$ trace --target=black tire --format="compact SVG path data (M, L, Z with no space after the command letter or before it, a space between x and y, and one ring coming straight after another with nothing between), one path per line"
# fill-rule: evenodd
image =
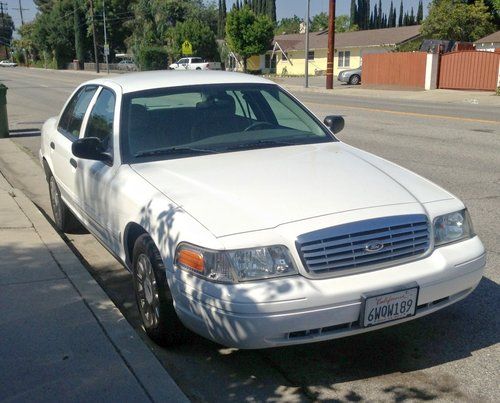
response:
M201 70L201 68L199 67L197 67L196 70Z
M69 209L62 199L61 197L59 188L53 175L50 175L48 179L50 199L55 224L58 229L63 232L71 232L81 227L81 225L78 220Z
M186 330L177 316L173 304L173 300L167 282L165 268L159 252L151 237L147 234L143 234L136 240L133 251L133 275L136 300L144 328L149 337L158 344L163 345L173 345L181 343L185 338L186 334Z
M361 77L359 75L355 74L356 75L352 75L349 79L349 84L352 85L356 85L360 83L361 79Z

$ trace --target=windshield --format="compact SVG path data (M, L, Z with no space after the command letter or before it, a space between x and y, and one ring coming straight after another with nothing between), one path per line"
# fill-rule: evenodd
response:
M275 85L269 84L256 85L242 84L213 84L150 90L126 94L123 99L121 140L123 160L128 163L162 159L183 158L195 155L239 151L251 149L275 147L336 141L333 135L321 125L315 117L298 103Z

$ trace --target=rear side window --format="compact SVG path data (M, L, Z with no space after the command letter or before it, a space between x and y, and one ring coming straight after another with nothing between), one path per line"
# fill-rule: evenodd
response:
M99 95L91 112L89 117L85 134L85 137L96 137L100 139L105 149L110 152L112 150L113 128L115 101L115 95L110 89L103 88Z
M76 139L79 137L81 127L85 113L91 100L97 88L96 86L87 86L81 88L73 97L68 104L62 115L57 129L62 133L71 138Z

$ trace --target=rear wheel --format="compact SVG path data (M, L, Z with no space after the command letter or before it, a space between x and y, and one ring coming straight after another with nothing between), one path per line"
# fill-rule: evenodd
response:
M61 197L59 188L53 175L50 175L48 180L51 205L53 213L54 221L58 229L63 232L70 232L80 226L79 222L63 201Z
M173 299L167 284L165 267L162 260L159 252L150 236L144 233L136 240L133 252L133 274L136 299L137 304L145 330L149 337L159 344L166 345L171 345L180 343L185 338L186 330L178 318L173 305Z
M359 84L361 79L359 75L352 75L349 80L349 84L351 85L355 85Z

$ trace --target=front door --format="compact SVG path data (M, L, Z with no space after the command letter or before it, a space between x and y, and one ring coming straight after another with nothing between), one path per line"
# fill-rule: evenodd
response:
M116 173L116 167L113 160L114 152L114 141L113 137L115 116L116 94L111 90L102 86L99 90L95 103L91 107L84 133L84 137L98 137L105 151L111 158L110 162L97 161L80 159L78 163L79 174L76 181L79 196L83 202L84 208L91 225L108 246L116 250L118 239L118 229L116 204L117 192L112 190L112 181Z

